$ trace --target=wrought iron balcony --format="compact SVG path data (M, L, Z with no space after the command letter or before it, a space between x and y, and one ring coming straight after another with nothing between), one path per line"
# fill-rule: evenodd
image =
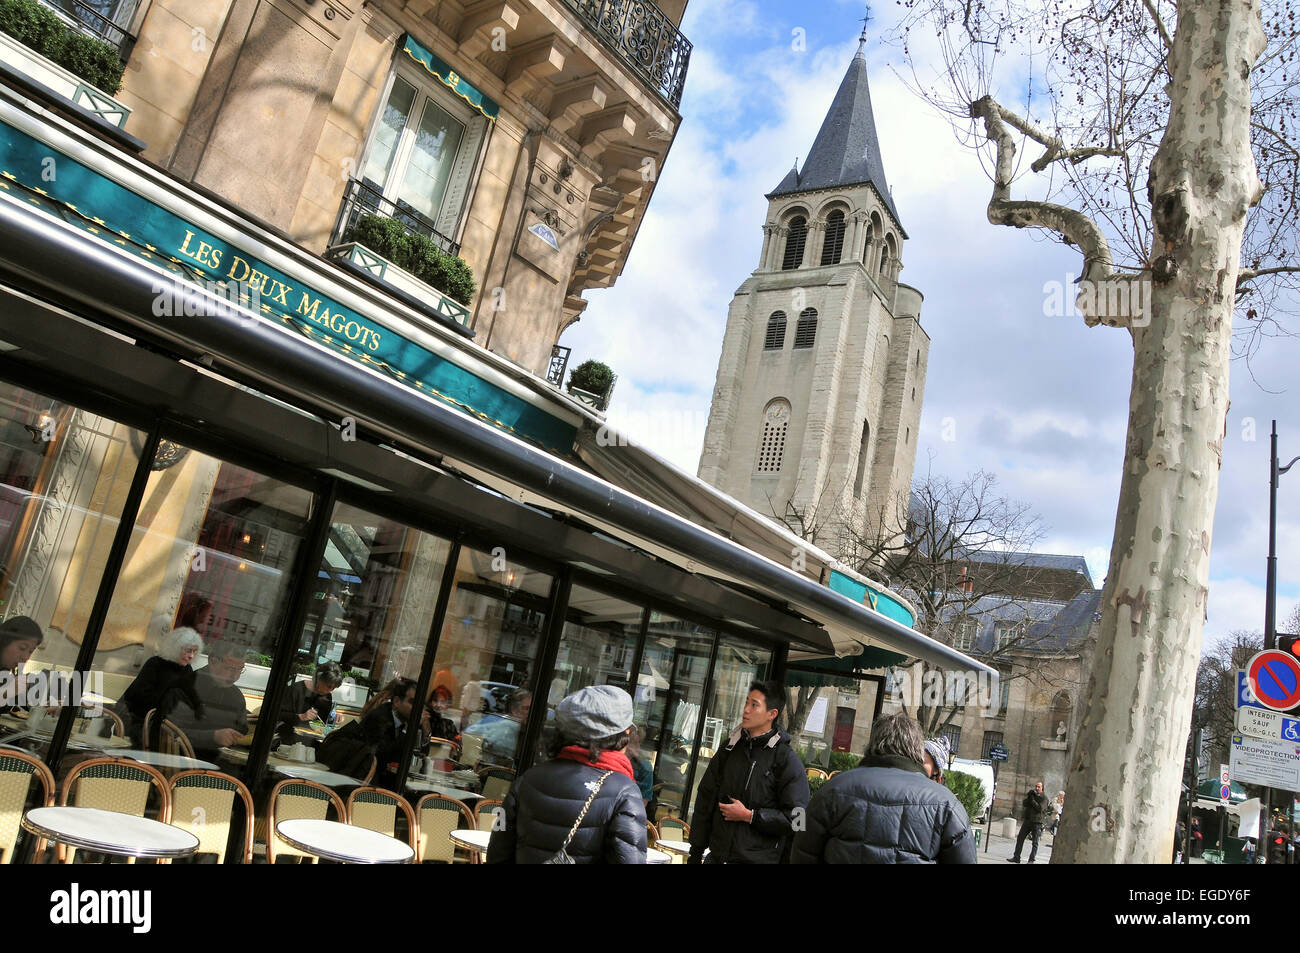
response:
M138 8L138 0L42 0L45 4L73 22L76 27L106 42L115 48L123 62L128 61L137 38L128 31Z
M430 239L444 252L451 255L459 255L459 244L438 232L432 220L405 202L388 200L379 189L367 181L350 178L329 245L334 246L351 240L351 232L358 219L369 214L395 219L403 223L408 231L422 235Z
M546 377L547 382L558 388L562 387L565 373L571 352L571 348L558 345L553 345L551 357Z
M690 56L693 46L664 13L651 0L565 0L602 40L609 45L648 82L655 91L675 108L680 105Z

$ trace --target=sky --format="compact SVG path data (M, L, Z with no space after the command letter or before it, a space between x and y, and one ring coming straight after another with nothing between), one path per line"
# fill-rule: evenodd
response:
M1133 349L1125 330L1086 327L1081 318L1044 316L1048 283L1070 284L1081 269L1077 253L1025 231L990 225L985 214L991 189L986 158L961 143L946 118L910 89L902 78L933 73L935 58L923 39L911 43L909 54L884 42L897 6L875 5L867 50L872 101L888 181L906 233L901 280L925 294L921 323L932 340L915 472L960 478L980 468L996 475L1003 496L1030 504L1047 530L1037 552L1083 555L1099 587L1107 571L1122 465ZM758 265L767 194L809 149L857 46L864 6L857 0L690 0L681 29L694 45L681 111L683 120L624 271L613 288L586 293L591 305L559 343L573 348L570 366L592 357L608 363L619 375L609 420L679 466L696 473L731 296ZM1206 645L1238 629L1262 631L1267 547L1269 426L1277 418L1282 462L1300 454L1300 339L1277 338L1231 368L1231 402L1212 545ZM1281 479L1278 506L1278 625L1300 599L1300 466ZM1013 187L1013 197L1035 197L1024 187Z

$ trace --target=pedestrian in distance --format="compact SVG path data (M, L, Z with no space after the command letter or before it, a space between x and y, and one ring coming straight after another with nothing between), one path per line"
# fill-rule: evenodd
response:
M730 735L723 749L711 759L698 790L691 823L689 863L775 864L785 862L797 824L801 823L810 798L806 769L790 744L790 736L776 724L785 703L785 689L771 680L752 683L739 726Z
M1022 819L1013 856L1007 860L1013 863L1021 863L1021 854L1024 842L1027 837L1032 840L1032 846L1028 860L1030 864L1035 862L1045 815L1050 809L1044 792L1044 784L1040 781L1035 784L1034 789L1026 794L1022 804Z
M633 726L633 704L630 695L615 686L602 685L585 688L562 699L555 709L556 732L550 759L520 775L503 802L500 828L492 831L486 862L508 864L572 863L583 864L642 864L646 863L647 827L644 804L631 762L625 753Z
M903 712L879 718L873 726L867 750L859 767L836 775L821 786L809 804L806 830L795 835L792 862L798 864L875 864L912 863L973 864L977 862L969 818L953 792L931 779L926 766L926 750L920 724ZM947 762L941 748L931 755Z

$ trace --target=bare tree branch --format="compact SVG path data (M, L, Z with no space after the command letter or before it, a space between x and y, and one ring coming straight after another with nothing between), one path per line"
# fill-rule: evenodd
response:
M1157 30L1165 49L1168 53L1172 53L1174 47L1172 38L1165 25L1152 0L1142 0L1156 26Z

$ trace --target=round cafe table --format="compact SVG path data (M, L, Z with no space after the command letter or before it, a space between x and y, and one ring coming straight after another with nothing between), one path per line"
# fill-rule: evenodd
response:
M672 861L672 855L658 850L654 848L647 848L647 864L670 864Z
M490 831L460 829L449 832L449 837L453 844L473 850L478 850L485 858L491 835Z
M199 839L188 832L164 823L128 814L86 807L61 806L31 809L23 818L22 825L25 829L53 841L77 848L122 856L161 859L183 857L194 853L199 845Z
M366 864L392 864L409 863L415 855L409 844L387 835L360 827L328 820L304 819L290 819L279 822L275 827L278 835L293 846L321 858L345 863Z
M219 766L213 763L199 759L163 752L158 752L136 749L115 749L107 755L111 757L128 759L162 768L219 770Z
M691 845L687 842L661 839L656 841L655 847L660 851L678 855L685 857L690 855Z

